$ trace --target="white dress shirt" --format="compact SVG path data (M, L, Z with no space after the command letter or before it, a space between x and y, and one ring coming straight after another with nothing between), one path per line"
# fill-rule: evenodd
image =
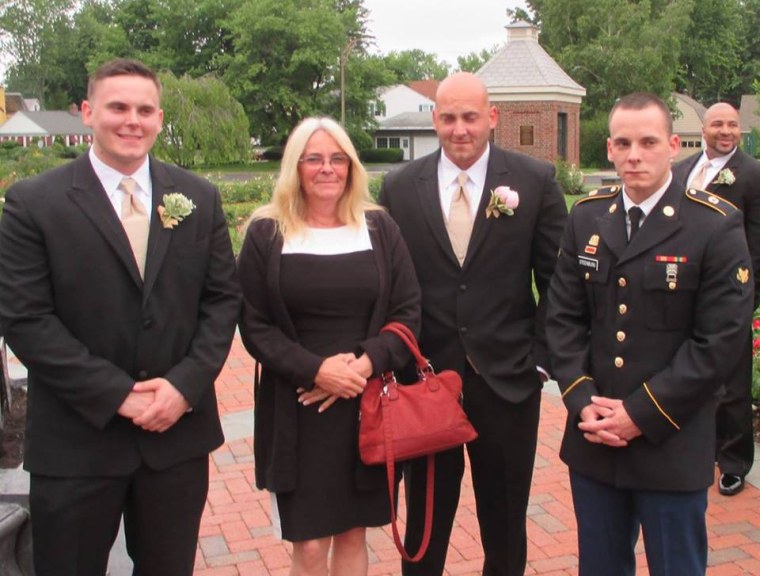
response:
M134 179L137 184L135 196L143 205L150 221L152 214L152 184L150 176L148 156L142 165L131 175L123 174L101 161L90 147L89 158L94 171L102 185L119 219L121 219L122 202L125 194L119 187L123 178L130 177Z

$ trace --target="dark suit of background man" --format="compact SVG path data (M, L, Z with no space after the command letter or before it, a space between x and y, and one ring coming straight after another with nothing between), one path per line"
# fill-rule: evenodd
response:
M213 383L228 354L240 305L234 259L218 192L209 183L182 170L154 160L147 155L161 129L160 87L154 73L137 61L119 60L102 65L90 80L87 99L82 105L82 119L94 132L93 148L79 159L9 188L0 225L0 317L9 345L28 368L29 393L24 467L30 472L35 571L37 576L102 576L123 513L129 555L139 576L192 575L200 520L208 488L208 453L223 442ZM147 250L130 241L120 218L123 197L137 215L136 201L148 209L138 219L150 218ZM193 211L173 228L164 227L158 211L168 193L182 194L196 205ZM135 201L119 186L126 175L136 180ZM137 263L145 257L144 274Z
M544 297L555 265L560 238L568 212L550 164L489 145L489 136L497 121L497 109L489 104L487 92L480 78L460 72L443 81L438 89L433 119L442 149L386 176L380 199L399 225L413 259L422 291L421 346L436 369L454 369L464 377L464 407L480 437L468 445L477 511L485 557L483 575L523 575L526 563L526 513L536 447L542 379L536 367L549 367L544 335ZM436 576L443 572L450 534L457 506L464 467L464 451L460 448L436 456L434 532L429 551L419 564L404 563L403 573ZM416 461L405 469L409 513L406 544L415 551L421 539L425 488L425 461ZM472 227L471 238L460 247L461 263L449 237L459 192L458 175L465 172L468 214ZM492 191L504 185L519 193L519 206L509 215L485 218ZM539 295L538 306L531 286L534 275Z
M760 270L760 163L738 148L741 136L739 114L729 103L716 103L705 112L703 126L704 152L690 157L673 166L674 176L694 187L709 191L727 200L743 212L744 227L754 270ZM752 346L751 331L731 357L737 357L737 363L725 382L725 386L720 395L716 417L717 451L716 458L720 472L719 491L725 495L734 495L744 488L744 478L751 468L754 460L754 443L751 388L752 374ZM755 284L754 308L760 304L760 283ZM705 177L701 173L704 165L706 173Z
M634 547L642 528L649 572L652 576L705 575L707 558L706 508L707 490L714 480L715 392L732 366L725 361L743 341L749 328L753 294L751 264L739 211L717 196L690 188L671 176L670 163L680 148L678 136L673 134L671 114L662 100L651 94L632 94L616 102L609 119L608 155L625 185L596 191L577 203L571 213L548 298L547 333L552 365L568 414L559 457L568 465L578 530L580 575L585 576L631 576L636 573Z

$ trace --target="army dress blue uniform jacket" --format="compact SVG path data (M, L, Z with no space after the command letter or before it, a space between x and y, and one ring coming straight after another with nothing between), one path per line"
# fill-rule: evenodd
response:
M749 329L753 296L753 282L749 254L742 226L742 215L731 204L705 191L686 189L675 178L662 198L647 217L635 238L628 244L621 188L615 187L597 190L574 206L564 235L559 260L550 288L547 333L553 372L559 383L568 414L560 457L574 471L619 488L670 491L702 490L714 481L715 393L733 365L729 360L738 348ZM580 410L590 403L593 394L622 400L629 415L642 433L625 447L616 448L588 442L578 428Z

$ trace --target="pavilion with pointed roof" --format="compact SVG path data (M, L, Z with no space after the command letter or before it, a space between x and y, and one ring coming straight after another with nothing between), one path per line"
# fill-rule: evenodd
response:
M499 111L499 120L493 134L493 142L502 148L519 151L552 162L562 158L577 165L580 157L579 132L581 102L587 91L571 78L538 43L539 28L522 20L506 26L507 42L477 73L487 87L490 101Z

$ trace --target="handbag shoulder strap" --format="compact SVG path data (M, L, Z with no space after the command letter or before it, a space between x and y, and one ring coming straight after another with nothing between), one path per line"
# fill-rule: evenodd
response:
M419 348L419 346L415 337L411 330L405 325L399 322L390 322L381 328L381 332L390 332L396 334L407 346L414 356L419 369L424 370L430 366L428 359L423 356Z
M417 562L425 555L431 538L434 501L435 455L430 453L427 457L426 499L424 525L422 539L417 553L413 556L407 553L401 540L397 525L397 514L395 506L396 501L395 458L393 451L392 426L391 422L392 416L387 395L383 395L381 402L383 416L386 421L384 425L386 454L386 466L391 515L391 523L394 540L396 547L403 559L409 562Z

